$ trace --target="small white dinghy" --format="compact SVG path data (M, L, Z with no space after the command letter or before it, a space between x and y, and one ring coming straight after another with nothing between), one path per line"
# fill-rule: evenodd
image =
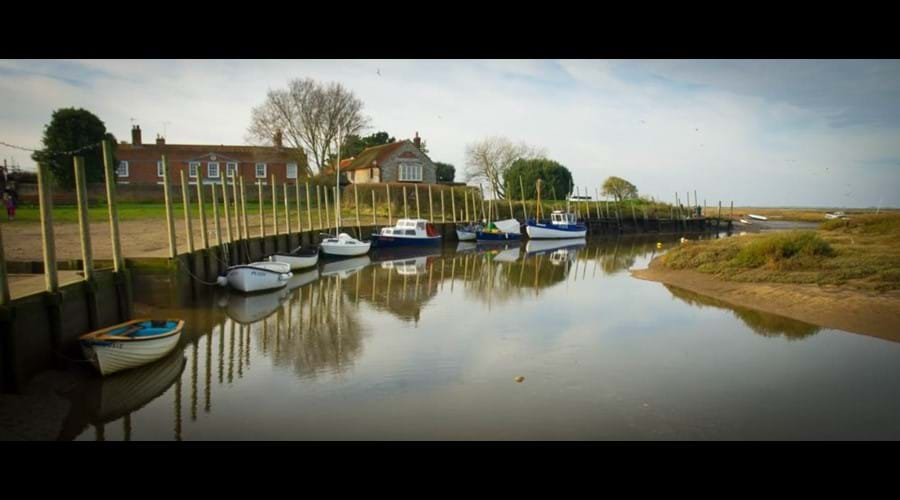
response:
M305 248L299 247L289 253L276 253L268 257L269 262L281 262L289 264L291 271L315 266L318 262L319 258L319 248Z
M120 371L148 364L167 355L178 343L184 324L184 320L154 320L143 318L119 324L83 335L79 338L82 350L86 358L105 376Z
M224 277L219 277L218 283L223 286L226 284L242 292L248 293L284 287L292 276L289 264L282 262L256 262L245 265L231 266Z
M767 217L759 215L751 214L747 214L748 217L752 219L763 221L767 221L768 219Z
M336 237L330 237L323 240L320 244L321 250L327 255L344 257L351 256L359 256L367 253L371 246L371 242L363 242L353 237L346 233L341 233Z

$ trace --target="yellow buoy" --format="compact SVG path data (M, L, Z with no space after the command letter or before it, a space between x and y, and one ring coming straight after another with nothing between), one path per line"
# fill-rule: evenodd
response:
M662 248L663 244L661 242L657 242L656 247L658 248Z
M514 380L518 383L520 383L524 381L524 376L516 376Z

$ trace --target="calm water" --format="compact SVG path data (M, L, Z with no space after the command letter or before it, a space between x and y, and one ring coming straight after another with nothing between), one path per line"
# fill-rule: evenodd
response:
M409 256L382 255L332 263L294 277L292 289L244 298L216 288L190 308L169 307L155 312L186 318L188 324L179 350L163 362L102 380L95 377L67 393L68 406L60 439L152 440L483 439L900 439L900 344L731 307L685 291L631 278L629 268L643 268L656 252L655 240L592 240L579 247L526 255L526 246L488 251L464 244ZM144 297L145 303L166 303L165 297Z

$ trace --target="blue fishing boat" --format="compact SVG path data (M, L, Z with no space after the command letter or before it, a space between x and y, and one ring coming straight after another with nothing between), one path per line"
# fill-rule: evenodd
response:
M381 232L376 234L372 234L371 240L372 244L372 248L386 248L416 245L438 245L442 242L442 237L433 225L426 220L422 219L399 219L394 227L390 227L382 228Z
M531 239L557 239L582 238L586 236L587 229L585 224L577 221L575 214L558 210L554 210L551 214L551 220L542 222L531 220L527 221L526 232Z

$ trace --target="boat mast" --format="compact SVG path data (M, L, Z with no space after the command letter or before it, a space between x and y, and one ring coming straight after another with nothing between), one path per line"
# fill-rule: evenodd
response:
M336 187L335 210L336 210L335 219L336 228L335 229L335 235L336 239L340 233L339 229L340 225L340 172L341 152L340 129L340 125L338 127L336 138L337 142Z

